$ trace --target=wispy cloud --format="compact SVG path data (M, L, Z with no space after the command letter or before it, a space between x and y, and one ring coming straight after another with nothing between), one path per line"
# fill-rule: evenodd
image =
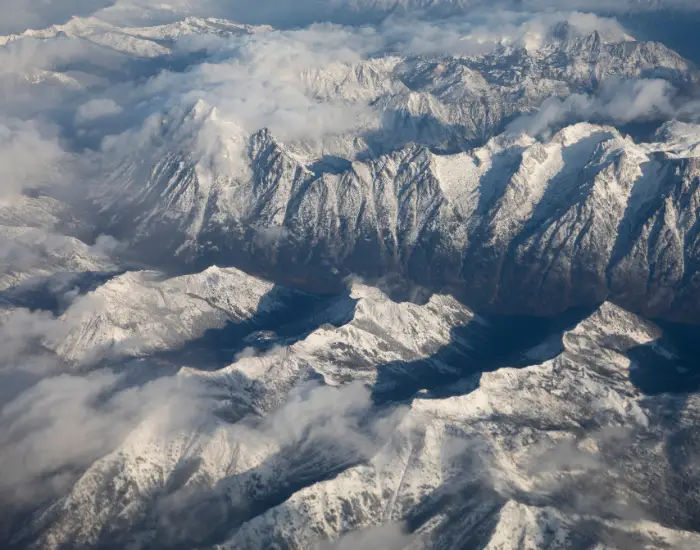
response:
M532 54L555 39L556 24L564 21L575 38L597 31L612 40L626 40L629 36L614 14L666 9L700 11L697 0L554 1L408 0L258 0L150 1L0 0L0 34L10 34L69 22L73 16L97 16L104 23L93 28L77 20L60 32L27 33L24 37L2 38L0 49L0 201L6 202L35 189L79 202L114 176L116 166L149 177L154 163L175 147L212 169L221 161L224 175L246 176L230 158L244 154L250 134L267 127L278 140L291 143L295 153L320 156L336 154L349 158L366 147L365 134L382 126L381 96L419 97L393 70L407 55L435 59L475 57L502 47L527 48ZM44 345L64 339L74 326L49 312L9 307L0 311L0 463L4 466L0 489L3 502L33 502L61 495L84 469L116 448L135 427L154 418L162 420L154 430L163 437L193 429L203 418L212 422L211 400L204 399L196 377L170 376L129 387L126 374L100 368L101 350L95 350L96 371L79 372L56 357ZM225 427L244 443L263 437L272 447L325 445L344 456L367 459L390 433L402 407L385 417L373 417L370 390L353 384L338 388L314 385L295 388L268 417ZM544 137L562 125L583 120L617 124L649 119L697 118L698 102L687 98L666 79L607 79L594 90L545 101L538 110L515 119L508 130ZM83 248L53 235L48 228L29 233L31 244L16 236L0 245L0 263L5 271L26 272L45 265L57 251L68 257L94 254L106 263L127 246L105 235ZM175 29L168 37L120 27L182 21L186 16L223 17L242 23L274 26L223 32L215 21L209 30L193 34ZM389 526L349 535L337 544L339 549L367 546L399 548L408 541L400 526ZM578 467L598 467L585 456L564 447L549 455L555 468L567 461ZM61 287L61 298L100 316L102 304ZM262 229L254 237L258 246L265 247L287 237L285 230ZM78 207L70 214L89 222L103 215L100 211ZM447 83L467 88L471 83Z
M549 137L552 132L564 125L584 121L619 124L623 124L634 121L655 120L667 120L688 111L688 101L675 102L678 92L670 82L659 79L612 79L602 84L597 94L573 94L562 99L552 98L545 101L536 112L519 117L508 126L510 132L524 132L534 136Z

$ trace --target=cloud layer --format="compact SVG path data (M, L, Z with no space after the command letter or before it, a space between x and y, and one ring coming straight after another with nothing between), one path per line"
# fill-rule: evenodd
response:
M369 135L380 134L388 111L395 109L418 127L431 123L420 109L447 110L436 98L441 92L478 93L483 80L445 81L432 97L420 94L422 84L394 71L406 57L425 62L427 80L441 63L485 54L499 48L544 51L563 21L575 39L597 31L607 40L628 40L627 30L610 14L662 10L700 11L696 0L563 1L532 0L492 2L477 0L259 0L173 0L165 4L145 0L87 1L0 0L1 35L65 24L63 28L0 39L0 207L43 192L45 201L19 212L13 219L32 243L15 236L0 245L0 259L5 275L36 270L48 278L56 300L101 313L101 303L82 297L80 288L65 288L66 273L45 273L44 267L57 251L75 262L59 270L85 269L99 271L127 247L98 231L105 213L85 205L84 199L105 184L137 173L149 177L158 161L174 152L199 163L200 175L247 175L241 158L248 151L250 134L267 127L275 138L289 144L289 154L313 160L336 156L347 163L368 152ZM148 382L131 383L133 364L106 365L98 355L93 372L82 372L58 359L43 347L46 341L60 341L73 328L48 311L5 306L0 311L0 460L5 474L0 482L0 504L34 503L64 494L87 467L117 448L134 429L151 421L162 439L216 421L212 398L195 378L181 375L147 376ZM384 417L368 417L373 404L368 389L354 384L340 389L306 384L293 390L281 408L265 419L225 428L239 440L254 445L259 437L273 447L326 445L344 457L363 460L387 437L402 408ZM674 119L697 120L699 100L662 78L610 78L593 89L545 100L538 109L513 119L507 130L545 138L562 125L583 120L617 124ZM400 525L349 534L336 548L376 545L396 549L408 541ZM190 16L227 18L239 23L275 26L251 28L221 21L182 20ZM273 230L255 236L262 244L272 243L286 236ZM59 198L74 206L67 216L51 201ZM135 29L128 26L174 23L173 28Z
M547 138L555 131L564 125L584 121L588 121L617 124L624 124L634 121L646 121L668 120L677 116L692 117L691 113L694 101L675 101L678 92L669 82L659 79L613 80L603 83L598 95L572 94L564 99L552 98L545 101L537 112L519 118L509 124L508 130L512 132L524 132L534 136Z

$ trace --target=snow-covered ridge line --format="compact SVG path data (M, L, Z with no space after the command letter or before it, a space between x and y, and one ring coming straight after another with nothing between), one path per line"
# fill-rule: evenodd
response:
M132 27L116 25L95 17L75 17L65 24L55 25L42 29L29 29L20 34L0 36L0 47L22 39L33 39L44 40L60 38L80 38L121 52L139 57L153 57L171 53L168 44L178 39L189 36L210 34L222 37L227 37L265 30L269 28L238 24L221 18L203 18L188 16L181 20L173 23L141 27Z
M53 13L31 21L68 22L0 39L0 421L0 539L9 550L81 548L357 549L610 550L700 547L700 474L698 334L700 323L700 71L663 43L635 40L613 19L580 12L539 11L550 0L351 0L116 1L99 10L96 0L71 21ZM651 6L656 1L625 0L616 4Z
M393 303L378 289L355 283L351 295L358 301L353 319L338 327L323 326L287 348L256 356L243 356L221 372L180 371L181 385L204 381L211 387L205 406L227 411L235 404L264 418L252 433L245 420L232 423L213 418L162 437L163 411L155 410L110 454L92 464L63 499L58 500L35 524L39 547L55 548L65 541L93 546L106 537L128 537L120 531L103 531L117 518L146 541L155 536L173 542L208 540L222 543L221 548L267 548L274 544L299 546L334 540L347 533L390 522L407 522L406 548L449 548L465 529L485 547L523 538L550 550L568 548L571 537L633 534L639 540L675 545L697 543L697 534L679 527L685 520L663 525L654 518L666 508L682 506L686 496L674 488L673 479L693 475L688 469L675 470L663 464L663 443L669 435L658 411L667 398L644 396L633 384L630 350L658 343L661 329L607 302L562 334L563 348L551 358L523 369L503 368L466 380L451 398L421 392L391 422L391 430L374 425L374 444L343 424L331 424L335 432L314 424L303 407L310 406L323 418L333 418L335 406L350 417L368 405L367 394L351 381L372 381L372 364L392 359L402 341L404 368L442 344L443 329L478 321L451 297L435 296L425 305ZM208 509L197 495L202 493L232 515L211 515L206 528L186 514L177 517L191 527L183 530L142 529L156 518L168 524L164 504L173 495ZM298 444L304 460L297 464L283 453L288 430L303 435L306 420L311 434L341 437L330 446ZM299 402L294 389L311 378L309 371L322 375L335 386ZM257 508L257 503L271 499L292 474L308 480L275 506ZM698 400L691 396L673 433L680 434L697 419ZM589 482L585 495L596 503L573 505L567 494L568 483ZM618 517L625 505L606 498L610 491L639 507L643 521ZM347 452L360 452L367 458L357 465L351 461L327 478L322 473ZM458 488L477 496L477 501L444 497ZM241 498L250 503L253 513L239 509ZM472 529L479 522L493 523L493 529ZM414 342L412 336L422 334L433 341ZM640 460L651 468L632 467Z
M696 210L685 205L697 202L700 132L697 125L669 123L658 133L658 143L637 143L612 127L584 123L565 128L544 143L524 135L503 135L474 150L453 155L439 155L415 144L371 160L353 162L346 171L317 173L266 130L252 136L246 160L248 175L236 176L239 159L229 172L225 162L215 173L199 171L197 158L169 143L166 158L144 187L140 178L126 179L136 207L102 196L104 210L137 218L135 245L149 246L148 235L158 235L168 226L172 245L183 258L211 254L206 243L215 243L217 258L255 258L256 266L290 284L295 276L313 284L354 272L372 277L393 270L434 289L447 288L466 297L475 306L513 312L550 313L610 298L647 315L693 320L700 299L692 275L699 259L687 244L698 237L695 225ZM191 119L194 135L201 124L219 124L214 118ZM319 269L316 262L320 256L332 270ZM171 211L184 213L175 219Z

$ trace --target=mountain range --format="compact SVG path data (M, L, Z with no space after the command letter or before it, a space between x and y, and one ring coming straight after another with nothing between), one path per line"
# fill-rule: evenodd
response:
M432 549L570 549L695 548L700 546L700 369L697 362L700 315L700 71L665 44L636 38L612 18L577 12L505 12L496 16L469 2L352 3L324 22L283 24L262 10L229 20L212 4L212 18L165 6L138 18L118 2L102 11L0 37L0 92L13 116L0 111L0 202L0 465L0 540L5 548Z

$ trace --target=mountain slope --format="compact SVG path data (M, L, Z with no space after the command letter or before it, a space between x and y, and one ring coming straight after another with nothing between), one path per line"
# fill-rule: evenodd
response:
M403 522L411 548L436 548L472 545L510 548L522 536L545 548L584 548L592 544L635 537L652 547L697 543L695 494L685 490L697 481L692 462L683 462L671 442L683 441L684 454L698 451L692 431L699 409L696 397L646 396L635 385L634 369L649 369L632 351L645 346L660 356L672 357L675 350L663 341L661 329L607 302L560 336L561 348L540 345L527 354L531 367L500 369L463 378L448 397L422 391L388 416L373 408L368 393L352 380L370 381L382 372L368 366L392 360L399 348L386 346L399 334L430 334L431 342L401 353L403 369L419 368L411 362L444 346L436 316L454 299L436 296L425 306L393 303L378 291L355 285L356 311L351 321L336 328L321 327L280 350L242 358L224 370L207 374L192 369L178 374L184 384L211 389L208 406L189 411L197 419L162 433L168 409L156 408L114 451L88 468L68 495L40 517L40 548L118 540L167 546L217 542L229 531L230 540L222 547L266 548L274 544L298 548L384 522ZM452 355L445 369L472 361L483 339L461 342L462 354ZM233 404L248 403L255 415L222 422L212 411L230 411ZM338 388L316 388L303 401L298 398L312 377L302 371L315 371ZM453 327L474 322L466 311L439 321ZM553 358L537 362L542 353Z
M249 174L241 178L223 170L202 175L198 164L177 154L158 167L145 186L132 182L138 207L118 203L106 208L126 216L138 211L133 243L145 247L167 235L169 246L187 259L212 258L249 266L290 283L298 281L311 285L332 284L352 272L374 277L393 271L434 289L444 288L466 297L468 304L503 311L548 314L579 305L592 304L607 297L648 316L692 320L699 300L693 276L696 257L697 222L693 205L698 199L697 127L683 126L683 141L636 143L612 127L581 124L563 129L543 144L529 137L503 135L472 151L442 156L414 144L369 161L356 161L342 173L316 173L264 130L251 137L248 149ZM214 123L209 113L203 120Z
M0 38L0 138L10 146L0 150L0 544L11 549L189 548L614 550L700 547L700 367L700 265L700 72L665 44L635 39L614 20L591 13L540 11L540 1L508 3L507 12L472 0L371 0L293 3L293 14L278 2L149 2L119 0L87 17L46 17L68 22Z

